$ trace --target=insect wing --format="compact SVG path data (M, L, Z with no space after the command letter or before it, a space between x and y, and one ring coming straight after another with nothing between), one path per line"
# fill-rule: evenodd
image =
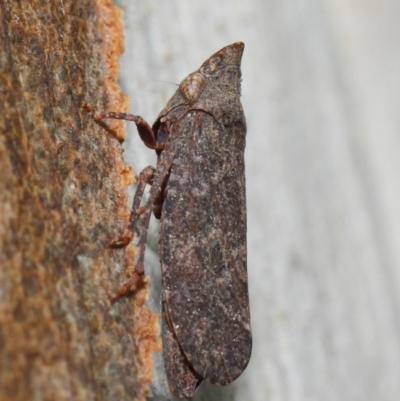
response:
M238 121L225 128L208 114L201 111L193 111L177 121L178 140L172 142L174 158L167 186L166 197L163 204L160 241L160 252L163 275L164 298L175 336L189 363L199 375L214 384L225 385L236 379L247 366L251 352L250 314L248 300L246 255L246 217L244 163L245 131L244 122Z
M196 389L203 379L193 371L193 369L183 353L176 338L175 334L171 327L171 323L165 302L163 302L162 309L162 329L163 351L163 356L170 392L178 398L191 398L194 396Z

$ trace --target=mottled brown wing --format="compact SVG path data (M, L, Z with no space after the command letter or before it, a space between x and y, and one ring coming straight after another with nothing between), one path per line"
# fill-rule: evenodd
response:
M194 395L197 387L201 383L202 379L193 369L181 349L177 340L174 332L171 327L171 323L165 307L165 302L163 301L161 315L163 348L163 358L170 391L174 396L181 399L186 398L191 399Z
M216 122L213 117L201 111L193 111L178 122L179 138L171 143L175 154L167 188L166 198L163 205L160 241L160 252L163 275L164 297L174 332L180 346L193 369L202 377L215 384L225 385L236 379L248 364L252 345L247 281L246 218L244 166L245 124L240 121L225 127Z

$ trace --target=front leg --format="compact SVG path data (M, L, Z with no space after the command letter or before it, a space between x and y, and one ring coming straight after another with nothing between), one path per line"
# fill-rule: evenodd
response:
M104 119L120 119L129 121L133 121L136 125L138 130L139 135L142 140L147 147L153 149L158 150L158 146L155 135L153 131L149 125L143 118L139 116L126 113L122 113L102 111L96 111L92 105L88 103L84 102L81 106L90 112L96 121L100 121Z

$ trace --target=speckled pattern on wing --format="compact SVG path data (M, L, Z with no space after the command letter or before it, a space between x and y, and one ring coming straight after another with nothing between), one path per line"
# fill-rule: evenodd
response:
M163 302L162 309L162 321L163 355L165 368L170 392L180 398L191 398L193 397L198 386L201 383L202 379L193 369L183 353L180 347L174 332L173 331L170 326L171 322L165 310L165 302Z
M214 117L202 111L195 110L187 114L176 122L171 131L174 156L163 207L160 238L160 255L162 263L164 296L173 328L181 348L195 371L212 383L223 385L230 383L241 374L249 361L251 350L250 318L248 300L246 260L246 215L244 165L245 125L243 118L224 127Z

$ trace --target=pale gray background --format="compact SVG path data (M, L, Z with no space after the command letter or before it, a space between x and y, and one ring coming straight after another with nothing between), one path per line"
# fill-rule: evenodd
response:
M152 123L177 87L160 81L178 83L221 47L240 40L246 44L243 62L243 102L248 124L246 157L247 171L249 277L254 345L252 358L247 370L234 384L225 388L205 387L195 398L201 400L298 401L398 401L400 397L400 197L399 184L400 162L400 2L396 0L289 0L203 1L183 0L146 1L119 0L118 4L125 10L126 50L121 60L121 86L131 97L131 111ZM138 141L135 128L130 126L125 156L137 173L147 164L155 162L155 156ZM154 385L154 400L169 399L163 377L158 371ZM148 252L147 268L158 271L156 253ZM151 301L157 307L159 301L154 290ZM150 248L156 248L156 240L152 237Z

